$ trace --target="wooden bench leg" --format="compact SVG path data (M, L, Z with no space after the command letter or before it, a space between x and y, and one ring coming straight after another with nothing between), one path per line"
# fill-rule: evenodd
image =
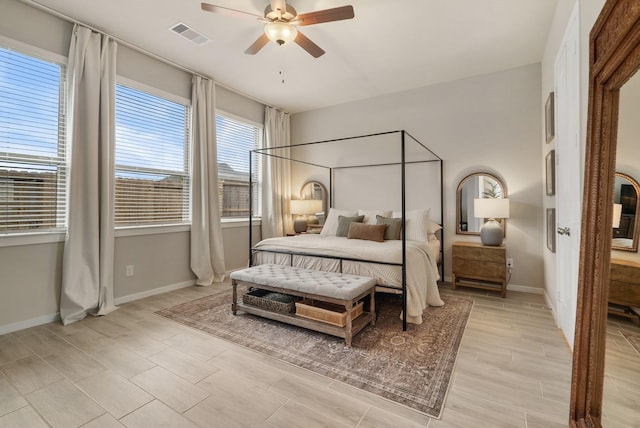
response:
M376 318L375 303L375 288L372 288L372 290L370 296L370 305L371 321L371 325L375 325Z
M346 312L345 338L346 346L351 348L352 338L352 313L353 303L351 300L349 303L345 304Z
M232 302L231 307L233 316L234 315L236 315L237 311L237 282L236 280L232 280Z

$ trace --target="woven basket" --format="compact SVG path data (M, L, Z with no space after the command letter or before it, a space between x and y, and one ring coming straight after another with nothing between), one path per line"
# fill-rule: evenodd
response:
M257 289L253 289L242 296L243 303L265 309L271 311L281 313L295 313L295 302L300 301L301 298L285 294L273 292L267 290Z

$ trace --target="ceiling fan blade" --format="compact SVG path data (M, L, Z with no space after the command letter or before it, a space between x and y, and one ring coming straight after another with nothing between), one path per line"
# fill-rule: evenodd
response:
M322 56L326 52L299 31L298 30L297 36L293 41L315 58Z
M350 19L354 18L354 11L353 6L349 5L335 8L300 14L295 18L299 26L304 26L328 22Z
M254 55L262 49L269 41L269 39L266 34L263 33L250 47L245 50L245 54Z
M259 15L228 8L210 4L206 3L201 3L202 10L219 14L229 16L253 20L258 19L262 19L263 17Z

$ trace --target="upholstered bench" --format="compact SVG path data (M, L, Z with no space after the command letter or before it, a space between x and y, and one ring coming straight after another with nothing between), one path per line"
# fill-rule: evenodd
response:
M273 264L263 264L236 271L231 274L233 290L232 305L232 311L235 316L239 308L246 312L298 326L344 338L347 346L351 346L352 337L370 323L375 325L375 279L367 277L306 269L297 267ZM294 315L275 312L254 306L245 304L237 301L237 288L238 284L296 296L315 301L336 304L344 307L346 312L346 325L342 327L331 325L323 322ZM355 304L369 295L369 311L352 320L352 310Z

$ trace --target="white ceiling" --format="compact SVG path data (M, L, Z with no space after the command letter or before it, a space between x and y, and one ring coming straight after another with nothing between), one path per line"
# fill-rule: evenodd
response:
M280 47L270 43L254 56L244 54L244 50L256 40L264 28L262 23L202 11L198 0L35 0L43 5L201 74L268 104L293 112L298 112L497 71L541 61L557 0L289 0L300 13L353 4L355 19L301 27L301 31L327 52L317 60L294 44ZM210 0L212 4L262 15L268 0ZM199 47L168 30L178 22L183 22L212 40Z

